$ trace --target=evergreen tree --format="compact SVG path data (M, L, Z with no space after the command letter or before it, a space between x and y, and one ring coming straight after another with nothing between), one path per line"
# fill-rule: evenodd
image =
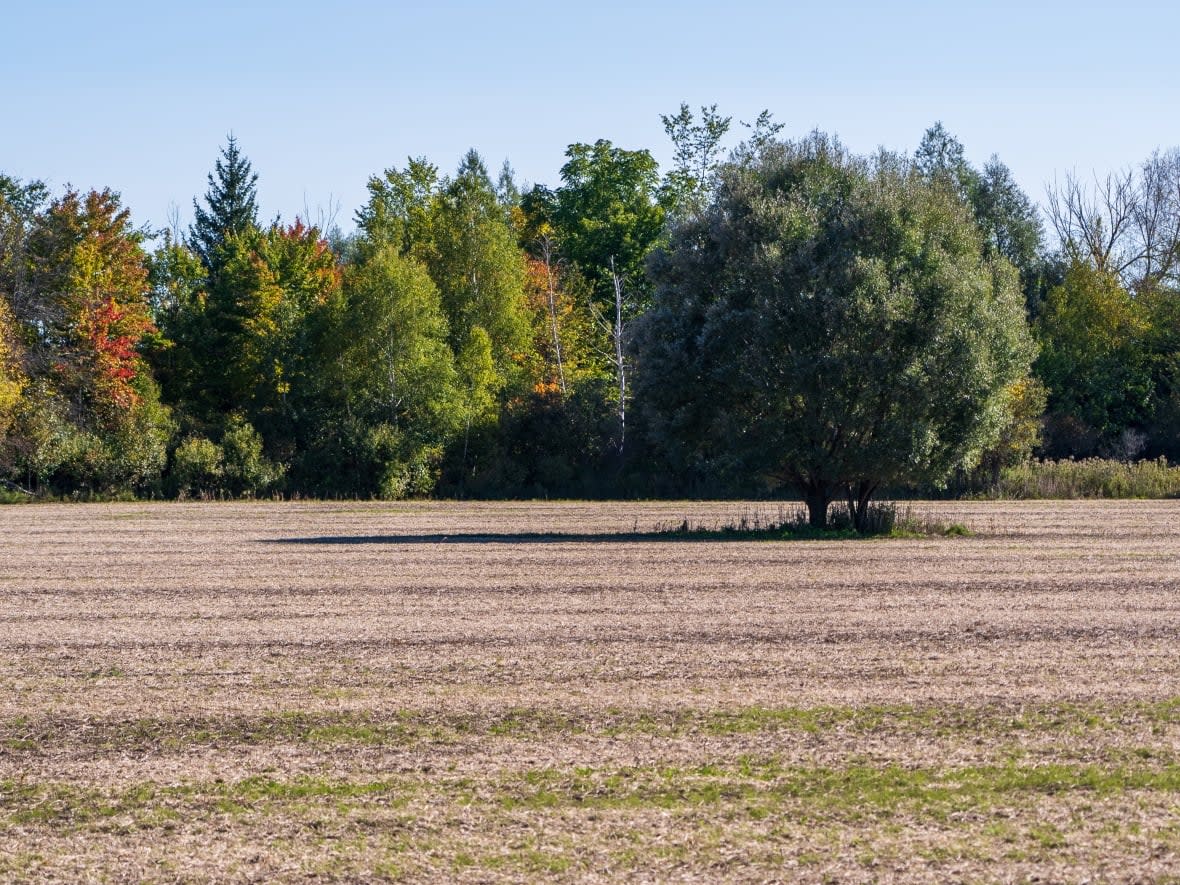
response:
M256 186L257 178L248 159L241 154L236 140L232 134L208 178L209 189L204 197L207 210L194 199L194 222L189 235L190 246L200 258L205 268L212 274L218 267L217 252L230 234L239 235L257 224Z

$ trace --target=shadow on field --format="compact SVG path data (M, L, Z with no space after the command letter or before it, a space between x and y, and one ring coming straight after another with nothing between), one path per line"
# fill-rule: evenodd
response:
M402 545L441 544L528 544L571 543L694 542L743 541L767 539L771 536L756 537L749 533L663 531L659 532L578 533L469 533L332 536L298 537L261 540L261 543L313 545L353 545L376 544ZM784 539L781 533L776 538Z

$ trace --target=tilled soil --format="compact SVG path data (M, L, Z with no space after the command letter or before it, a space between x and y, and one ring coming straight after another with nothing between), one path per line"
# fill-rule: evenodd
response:
M918 503L917 516L969 526L972 536L852 541L745 541L651 534L655 529L777 519L778 505L719 503L358 504L354 503L19 505L0 509L0 879L7 881L522 881L1180 881L1180 502Z

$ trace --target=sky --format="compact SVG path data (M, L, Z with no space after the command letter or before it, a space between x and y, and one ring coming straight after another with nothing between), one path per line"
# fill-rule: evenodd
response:
M369 177L418 155L451 172L469 147L478 149L494 173L507 158L521 182L556 184L568 144L605 138L627 149L647 148L665 168L672 152L659 118L687 102L695 108L714 104L738 126L768 108L790 137L818 128L836 134L856 153L884 148L911 153L927 127L940 119L978 166L996 153L1034 200L1044 202L1045 185L1069 172L1100 175L1140 162L1156 149L1180 146L1180 4L1163 2L902 2L642 2L337 2L67 2L19 0L5 5L0 77L7 87L0 108L0 172L62 186L119 190L137 225L187 224L220 148L231 131L258 174L262 218L332 217L348 231Z

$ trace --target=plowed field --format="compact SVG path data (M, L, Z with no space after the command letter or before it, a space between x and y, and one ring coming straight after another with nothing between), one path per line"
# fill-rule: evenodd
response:
M1180 881L1180 502L918 503L916 512L968 525L972 537L839 541L746 541L644 536L680 522L731 523L759 505L692 503L644 504L155 504L11 506L0 509L0 881L24 882L523 881Z

